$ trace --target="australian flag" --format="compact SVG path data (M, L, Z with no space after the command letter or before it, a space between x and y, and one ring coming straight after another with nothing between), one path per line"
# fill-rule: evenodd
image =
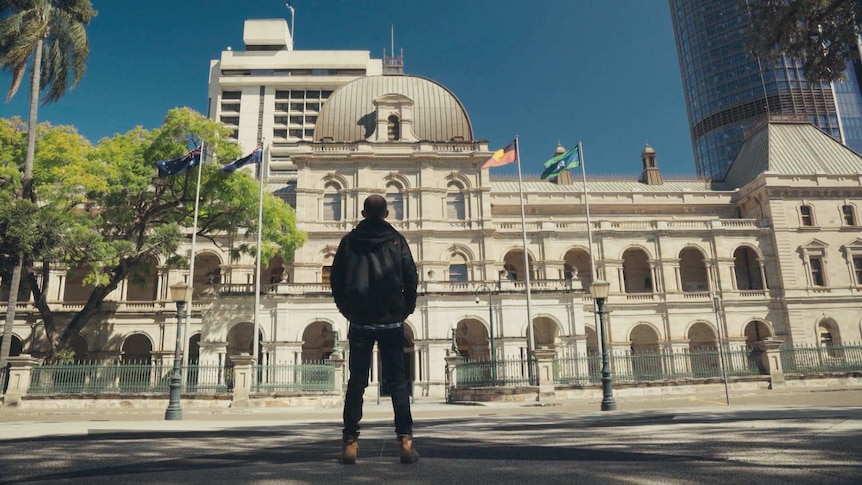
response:
M222 171L228 173L232 173L243 166L260 163L261 159L262 148L259 144L249 155L237 159L232 162L225 165L221 168Z
M201 160L201 150L199 146L183 156L174 159L166 160L160 160L156 162L159 177L165 177L179 174L187 171L199 165Z

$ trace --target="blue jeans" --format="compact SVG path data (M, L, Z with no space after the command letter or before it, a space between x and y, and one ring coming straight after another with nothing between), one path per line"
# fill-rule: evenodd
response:
M371 366L373 345L377 342L384 377L391 389L391 397L395 419L396 435L412 435L412 419L404 360L404 326L391 329L359 329L351 327L348 332L349 348L349 377L343 412L343 437L358 437L363 410L363 394L369 382L369 374Z

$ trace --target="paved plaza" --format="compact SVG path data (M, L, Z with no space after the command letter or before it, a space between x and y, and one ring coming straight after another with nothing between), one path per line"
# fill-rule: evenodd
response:
M292 484L345 482L386 483L537 483L862 483L862 390L759 396L735 400L732 406L694 399L671 402L622 402L617 412L599 413L597 403L565 403L543 407L521 404L448 405L437 402L416 402L416 445L423 458L414 465L399 465L388 403L367 402L358 464L350 468L335 462L339 449L339 409L288 408L209 411L187 411L184 421L164 422L159 413L115 410L84 414L0 412L0 483L288 483Z

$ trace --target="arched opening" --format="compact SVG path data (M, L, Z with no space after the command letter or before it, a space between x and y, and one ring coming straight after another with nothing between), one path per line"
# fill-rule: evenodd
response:
M457 281L461 282L468 281L469 279L467 260L466 256L458 252L450 254L448 271L449 281Z
M837 324L830 319L824 319L818 325L818 335L820 346L826 349L829 356L834 357L836 356L836 347L841 347L841 341L840 332Z
M447 185L446 206L446 217L450 220L466 220L466 213L465 196L463 186L454 182Z
M636 380L657 380L663 378L663 370L659 344L659 335L651 326L644 324L639 324L632 330L630 338L631 342L632 368Z
M718 354L718 348L716 335L711 326L703 322L698 322L691 326L688 332L690 364L693 373L695 377L707 377L718 376L720 373L720 357Z
M132 334L125 339L121 348L121 359L123 364L144 364L151 365L153 347L149 337L143 334Z
M524 281L526 277L526 273L524 265L524 253L522 249L514 249L505 254L504 261L504 268L507 273L507 280ZM531 256L528 255L529 261L531 279L535 279L534 267L534 263Z
M243 353L253 355L254 343L253 322L243 322L235 325L228 331L226 350L226 364L232 366L231 358L239 355ZM262 355L263 334L259 330L258 337L258 356Z
M761 290L765 288L758 262L757 254L751 247L741 246L735 250L733 254L734 262L734 272L738 290L746 291L747 290Z
M559 326L551 319L547 317L534 318L534 338L537 350L544 348L554 350L556 349L556 343L560 333Z
M128 366L120 375L120 388L127 390L143 390L148 389L151 381L152 371L151 367L152 361L152 343L146 335L142 334L132 334L125 339L121 347L121 363Z
M321 283L325 284L329 284L334 257L334 253L327 253L323 259L321 270Z
M396 141L400 140L400 121L398 116L393 114L388 117L387 122L387 141Z
M311 323L305 329L302 336L302 358L303 362L317 362L329 357L334 346L334 336L332 327L330 323L321 321Z
M772 337L772 333L769 327L765 322L755 320L749 322L744 329L744 334L747 346L752 347L755 342L759 342L768 337Z
M648 255L644 250L637 248L630 248L623 253L623 274L625 290L626 293L651 293L653 290L653 283Z
M80 267L70 269L67 273L64 286L64 301L81 303L87 301L95 286L89 283L84 283L84 281L91 271L90 265L85 265Z
M469 360L485 360L490 358L490 341L488 332L485 326L479 320L473 319L465 319L458 322L455 332L456 338L456 344L460 355Z
M268 284L274 286L284 281L285 271L284 262L285 264L284 258L279 255L275 255L270 259L265 273L268 278ZM262 286L267 281L262 281Z
M127 280L127 295L126 299L129 301L154 301L158 299L157 291L158 287L158 264L155 258L148 258L130 273Z
M702 292L709 291L709 284L706 264L703 253L699 250L695 248L685 248L679 252L680 266L680 277L683 292Z
M88 344L85 338L79 334L76 335L70 340L69 347L74 353L74 360L79 363L88 360Z
M23 343L21 339L15 335L12 335L11 338L10 350L9 357L15 357L20 356L23 352ZM0 345L2 345L3 340L5 337L5 335L0 335Z
M222 277L220 263L220 259L215 254L208 252L203 252L196 255L193 283L193 287L194 293L193 298L197 298L205 291L213 286L222 284Z
M341 187L333 182L329 182L324 186L323 201L323 220L328 221L342 221L342 204Z
M565 255L564 260L564 279L571 280L578 279L581 283L583 289L588 289L592 282L591 258L588 252L582 249L569 250Z
M198 365L200 358L200 351L201 333L196 333L190 337L187 348L188 350L188 361L190 365Z
M404 218L403 189L400 184L393 182L389 182L386 186L386 190L385 197L390 220L403 220Z

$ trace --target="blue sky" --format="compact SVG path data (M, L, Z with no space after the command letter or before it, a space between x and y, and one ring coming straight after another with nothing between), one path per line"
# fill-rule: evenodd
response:
M467 108L477 138L488 140L493 150L519 135L523 172L537 174L559 141L567 146L583 141L588 174L638 174L645 140L657 150L659 165L665 174L693 176L695 171L668 3L660 0L332 0L292 0L296 13L295 49L367 49L377 59L390 44L390 24L395 24L395 49L404 48L405 72L435 79L452 90ZM140 126L150 129L159 126L167 110L184 105L205 111L209 62L228 46L241 50L243 21L249 18L290 18L283 1L185 0L135 2L93 0L99 14L88 28L91 50L87 73L80 85L55 104L40 109L40 121L73 125L92 141ZM0 117L27 116L27 91L23 88L11 102L0 104ZM10 78L6 72L0 75L3 93L8 89Z

